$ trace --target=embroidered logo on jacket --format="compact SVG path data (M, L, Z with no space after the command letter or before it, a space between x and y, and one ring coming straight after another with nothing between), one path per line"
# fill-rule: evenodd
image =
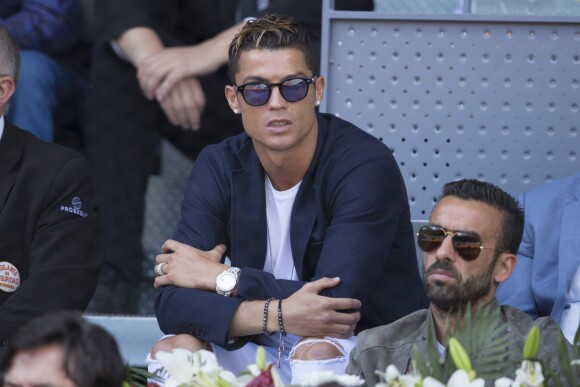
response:
M20 274L17 268L12 263L5 261L0 261L0 291L11 293L17 290L20 285Z
M80 198L78 197L74 197L71 202L72 207L64 206L66 205L61 205L60 210L62 212L66 212L75 214L82 217L87 217L87 213L81 210L82 206L82 202Z

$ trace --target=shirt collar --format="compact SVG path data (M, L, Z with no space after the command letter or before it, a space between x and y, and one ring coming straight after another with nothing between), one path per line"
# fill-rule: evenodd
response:
M0 116L0 141L1 139L3 134L5 123L4 116L2 116L4 115Z

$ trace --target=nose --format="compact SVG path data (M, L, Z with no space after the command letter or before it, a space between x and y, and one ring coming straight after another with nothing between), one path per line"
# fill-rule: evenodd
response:
M444 260L449 260L454 261L456 257L456 253L452 241L452 235L447 234L439 247L435 250L436 258L438 261Z
M270 98L268 102L268 106L271 108L277 109L282 108L286 106L287 102L281 94L279 86L273 86L271 89L271 93Z

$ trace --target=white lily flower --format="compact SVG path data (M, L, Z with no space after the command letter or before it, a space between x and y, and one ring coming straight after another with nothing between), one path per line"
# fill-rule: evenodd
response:
M520 386L537 387L543 386L544 378L541 365L539 362L524 360L520 368L516 370L516 378L515 380L516 386Z
M196 385L200 380L200 376L203 374L205 378L212 382L216 382L220 378L227 383L231 385L235 385L237 380L234 374L228 371L224 371L222 367L220 367L214 354L210 351L202 350L193 353L185 349L177 348L170 352L159 352L156 357L163 367L169 376L165 382L165 387L177 387L183 385Z
M542 371L541 365L539 362L523 360L520 368L516 370L516 379L514 380L504 377L495 381L494 386L497 387L543 387L544 377Z
M446 387L444 384L434 378L429 376L424 379L422 385L424 387Z
M446 386L445 384L444 384L431 377L428 377L423 380L423 387L484 387L485 383L483 379L479 378L471 381L468 374L465 370L459 369L452 374Z
M448 382L447 387L484 387L485 383L484 379L478 378L470 382L470 378L468 374L465 370L459 369L452 374Z
M375 387L413 387L417 385L421 379L420 376L417 376L405 374L401 374L397 368L393 365L389 365L384 373L377 371L377 375L378 374L384 377L385 383L380 383L375 385Z
M364 384L364 380L355 375L337 375L331 371L320 371L316 372L313 372L303 376L299 379L297 384L303 387L314 387L322 384L335 382L343 386L353 387L358 386Z
M494 382L494 386L497 387L511 387L514 385L515 381L511 379L506 377L501 377L503 378L498 379Z

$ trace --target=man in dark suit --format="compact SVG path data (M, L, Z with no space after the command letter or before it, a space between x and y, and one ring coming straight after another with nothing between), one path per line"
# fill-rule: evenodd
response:
M15 41L4 27L0 26L0 347L5 346L17 328L42 312L53 309L74 309L82 311L87 305L95 289L102 257L102 226L97 207L89 163L85 158L62 146L46 143L6 122L3 115L14 90L19 71L19 49Z
M86 118L84 127L87 151L95 170L99 197L105 226L106 262L102 283L91 306L96 311L114 313L131 313L136 311L138 290L142 276L143 250L141 245L147 178L156 168L156 154L161 136L165 137L191 159L195 159L203 147L220 141L243 130L240 118L231 112L223 96L224 86L229 83L226 68L227 46L246 18L272 12L293 16L319 39L321 26L322 2L318 0L123 0L98 0L95 6L101 21L94 52ZM337 9L372 10L372 0L336 0Z
M357 331L393 321L424 306L425 299L417 266L408 201L402 176L389 148L379 140L349 123L329 114L316 114L316 108L323 97L324 77L318 74L318 61L305 31L287 16L267 15L245 25L232 42L229 51L229 68L233 85L226 86L226 99L233 112L242 116L245 132L204 149L195 163L182 205L181 219L173 240L167 240L157 258L155 286L159 288L155 311L161 328L166 334L177 334L159 342L153 352L179 347L195 350L210 344L221 365L233 372L242 370L254 355L257 344L265 346L268 360L281 359L281 374L284 382L298 383L298 377L313 369L329 369L342 374ZM231 266L224 264L225 253L230 258Z

